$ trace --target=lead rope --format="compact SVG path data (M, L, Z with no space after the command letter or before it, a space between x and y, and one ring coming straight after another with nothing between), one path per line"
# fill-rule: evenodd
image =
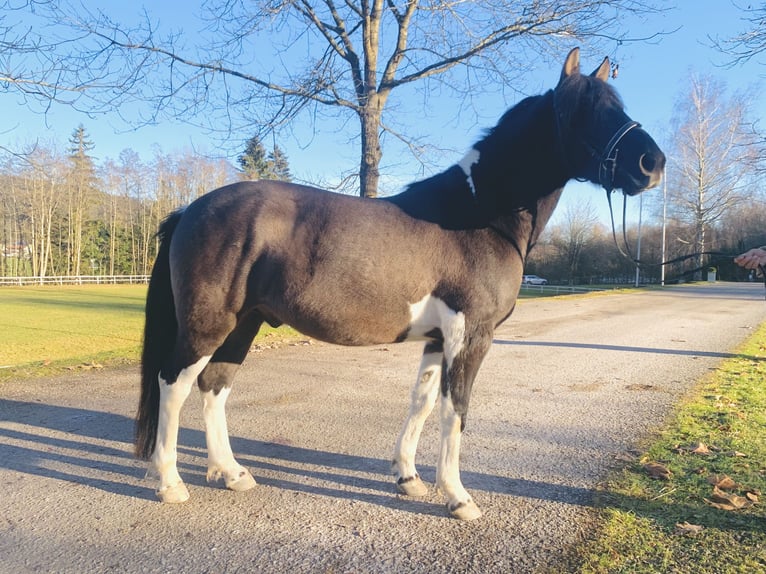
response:
M722 258L734 258L736 254L713 251L709 251L697 252L658 263L645 263L634 257L626 233L626 216L627 198L623 196L623 218L622 222L623 232L623 242L625 246L625 251L620 245L617 239L611 197L611 191L605 188L610 212L610 218L612 229L613 240L620 254L641 269L649 267L660 267L683 261L703 255ZM766 266L758 265L759 269L761 273L764 284L764 297L766 300ZM706 265L688 271L692 273L704 268Z

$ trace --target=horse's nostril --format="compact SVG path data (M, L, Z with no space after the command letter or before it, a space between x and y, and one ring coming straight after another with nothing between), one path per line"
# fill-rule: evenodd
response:
M657 165L655 158L652 155L644 154L639 158L639 166L641 171L643 175L648 176L654 172Z

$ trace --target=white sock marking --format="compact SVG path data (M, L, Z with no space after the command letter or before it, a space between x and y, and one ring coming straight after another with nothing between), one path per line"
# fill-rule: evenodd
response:
M179 426L180 411L198 376L212 357L206 355L192 365L181 370L175 382L169 385L159 376L158 380L160 387L160 399L158 428L156 446L152 461L154 468L160 475L160 489L170 487L182 482L177 470L177 441Z
M412 390L410 407L408 417L401 430L394 453L395 469L398 473L397 478L402 477L410 478L416 474L415 457L418 443L425 421L431 412L437 399L441 373L442 353L428 353L423 355L416 383Z
M212 391L202 393L203 403L203 415L205 423L206 437L208 451L209 467L227 467L235 464L229 440L225 411L225 403L232 389L224 387L217 395Z
M446 496L451 507L470 501L470 496L464 488L460 479L459 462L459 457L461 438L461 417L455 412L451 397L442 395L441 412L441 442L437 470L437 487L441 489Z

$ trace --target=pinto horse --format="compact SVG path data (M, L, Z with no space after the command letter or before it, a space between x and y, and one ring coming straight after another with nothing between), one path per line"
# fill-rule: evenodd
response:
M178 472L176 451L180 410L196 380L202 395L208 457L208 481L222 478L229 489L239 491L255 487L255 479L234 458L229 440L224 408L235 375L263 321L273 326L288 324L310 337L340 345L371 345L418 340L426 342L407 417L393 451L393 472L399 493L421 497L427 490L415 467L416 448L423 425L440 395L441 440L436 482L453 517L470 521L482 513L460 481L459 451L474 378L492 342L494 330L515 308L526 257L549 219L567 181L575 177L632 195L659 184L666 158L651 137L627 116L615 91L606 82L611 67L607 58L591 75L580 74L578 48L568 54L557 87L542 95L526 98L504 114L499 122L455 165L435 176L411 185L398 195L384 199L362 199L289 183L269 181L243 182L216 189L169 216L159 229L161 240L147 295L141 393L136 425L136 455L150 460L150 472L159 476L158 497L165 502L183 502L190 496Z

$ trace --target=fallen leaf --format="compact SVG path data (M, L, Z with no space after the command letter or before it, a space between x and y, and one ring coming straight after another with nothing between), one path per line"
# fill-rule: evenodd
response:
M753 503L758 503L759 501L759 493L752 491L748 491L744 494L746 498Z
M742 497L732 493L727 493L716 487L714 487L713 492L710 499L704 499L707 503L716 508L729 511L738 510L752 506L753 502L744 497Z
M651 462L643 465L643 467L646 470L650 477L654 479L668 480L672 477L672 472L668 468L663 465L659 463L654 462Z
M710 449L705 443L701 442L697 442L690 445L681 446L677 446L676 449L679 452L692 453L690 454L708 455L712 454Z
M696 525L686 522L682 523L676 523L675 528L674 534L678 535L691 536L695 536L702 531L704 527L700 525Z
M732 490L738 487L736 482L727 475L712 475L707 478L707 482L712 485L722 490Z
M700 442L693 445L689 452L696 454L707 455L711 454L711 451L705 443Z

